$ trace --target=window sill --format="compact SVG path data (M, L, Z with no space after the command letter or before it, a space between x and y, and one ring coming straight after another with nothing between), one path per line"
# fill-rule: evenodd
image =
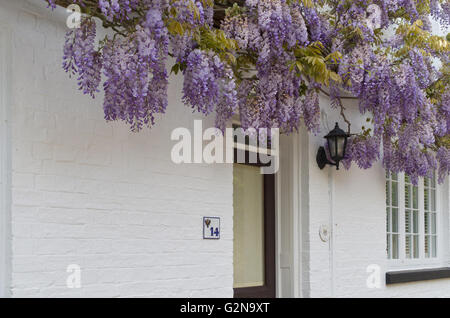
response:
M444 267L440 268L424 269L416 270L412 270L396 271L386 272L386 285L422 281L438 279L446 278L450 278L450 267Z

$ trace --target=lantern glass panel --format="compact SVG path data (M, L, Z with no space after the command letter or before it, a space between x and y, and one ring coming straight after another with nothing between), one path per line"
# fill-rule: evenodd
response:
M331 137L327 139L328 143L328 146L331 158L335 158L336 156L336 139L335 137Z
M344 157L345 145L345 137L337 137L337 157L341 159Z

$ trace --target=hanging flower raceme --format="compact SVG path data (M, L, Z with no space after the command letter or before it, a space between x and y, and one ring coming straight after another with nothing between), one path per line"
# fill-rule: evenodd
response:
M309 90L300 106L302 116L305 124L308 129L313 132L318 133L320 128L320 116L319 97L318 92L314 89Z
M183 99L185 103L205 115L209 115L216 110L217 115L216 119L217 127L223 130L227 122L232 116L237 107L237 98L236 87L231 69L220 60L219 57L209 52L205 52L197 49L191 52L187 59L187 66L184 75Z
M398 73L396 77L397 81L397 86L399 94L398 98L398 102L400 102L400 110L403 116L403 120L411 124L416 118L420 107L425 103L425 99L424 92L420 88L416 80L416 77L413 69L410 65L406 64L402 64Z
M440 183L444 182L445 178L449 175L450 171L450 151L449 149L445 147L441 147L437 152L436 158L439 163L439 181Z
M440 104L439 112L440 118L443 125L443 127L439 134L441 137L446 135L450 135L450 92L448 89L444 94L441 105ZM446 129L443 128L446 127Z
M104 104L105 116L106 120L123 120L128 122L133 130L138 131L145 125L150 126L154 124L154 114L163 113L167 106L167 88L168 82L166 68L169 41L168 32L162 20L161 12L157 6L147 12L146 19L142 25L137 26L137 31L128 38L108 41L103 53L105 60L104 72L106 79L104 86L105 90L105 100Z
M247 1L247 10L241 15L230 15L226 17L221 27L228 36L236 40L240 49L247 50L258 57L254 62L257 78L253 82L245 81L240 86L240 114L243 127L264 128L276 127L287 133L297 130L303 110L305 120L310 124L310 119L317 110L307 106L316 105L316 99L305 101L305 97L300 99L299 89L303 81L289 70L288 63L294 56L284 50L283 46L293 47L298 44L306 44L308 40L308 32L299 4L282 0L273 1ZM317 126L316 124L308 126L312 128ZM313 96L308 94L307 98Z
M248 19L246 15L236 15L234 16L226 16L224 20L221 25L221 29L224 31L227 36L236 40L238 45L240 49L244 50L248 49L250 36L251 31L249 26ZM255 25L252 26L255 27Z
M138 8L139 0L99 0L98 5L100 9L109 22L115 20L113 19L123 20L128 18L128 14L134 10Z
M98 91L98 87L100 83L101 77L102 60L100 54L95 50L96 24L92 19L85 18L81 22L81 27L77 29L69 31L66 35L66 41L64 46L63 67L65 71L72 75L78 73L78 84L83 93L94 97Z
M86 1L46 0L52 10L58 5L78 4L84 14L80 28L68 31L64 48L63 67L69 74L76 75L80 90L94 98L103 79L105 119L126 121L134 132L155 123L156 114L164 113L168 105L168 64L174 61L173 72L184 74L183 102L196 111L206 115L215 114L217 127L223 130L238 111L243 128L279 128L284 133L296 132L302 123L312 133L319 133L321 112L328 112L326 105L320 105L319 94L329 95L332 111L340 112L352 135L343 164L348 169L353 161L361 168L368 169L380 158L387 170L410 174L412 182L417 182L419 177L430 176L433 170L439 168L440 182L449 174L450 124L449 44L446 38L431 34L431 20L438 20L443 28L450 25L450 4L445 0L371 0L365 1L273 0L267 1L247 0L226 10L224 19L218 12L235 1L221 0L108 0ZM359 131L351 131L345 112L344 98L359 99L359 109L369 122ZM101 40L96 33L96 25L100 22L112 32Z
M449 26L450 24L450 4L447 0L442 1L438 0L430 0L430 11L432 16L441 23L442 26Z
M418 85L420 89L424 89L428 87L430 83L431 77L430 79L429 64L429 60L428 63L427 63L423 55L416 49L412 49L409 53L410 60L411 60L410 64L414 71L415 75L417 79Z
M182 0L176 0L171 2L171 8L170 12L174 22L181 28L185 27L188 29L183 34L179 34L179 32L170 36L172 51L172 55L178 63L185 63L187 57L191 51L195 49L196 44L193 38L194 29L202 27L211 27L213 23L213 7L209 5L206 1L200 0L192 0L188 1Z
M242 126L244 129L251 128L278 128L285 133L289 133L297 130L300 124L300 120L303 116L305 122L310 129L317 131L320 112L317 93L313 90L306 96L300 96L299 89L302 84L302 80L289 71L287 65L269 68L264 76L259 76L258 80L247 79L242 82L239 88L239 106Z
M361 168L366 169L371 168L375 162L379 159L380 140L375 137L358 137L351 138L347 146L346 156L343 162L345 168L349 169L352 160Z

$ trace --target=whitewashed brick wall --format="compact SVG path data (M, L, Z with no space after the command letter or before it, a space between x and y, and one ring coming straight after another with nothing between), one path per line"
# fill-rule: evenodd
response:
M61 68L62 45L65 31L63 25L41 14L35 15L20 9L22 1L0 0L0 26L6 26L10 36L11 66L10 90L12 129L10 149L12 158L11 203L12 223L11 296L46 297L96 296L109 297L144 296L167 297L231 297L233 293L232 238L232 167L225 165L175 165L170 162L171 130L179 126L192 128L195 115L181 103L181 78L171 77L168 113L159 120L156 127L138 134L130 133L126 125L120 123L108 124L103 119L100 96L94 101L78 93L75 80L69 80ZM301 238L301 289L304 296L321 297L417 297L450 297L450 279L397 285L373 290L366 288L367 265L378 264L386 271L385 242L384 172L379 166L365 172L355 167L350 171L319 171L315 161L316 149L324 143L321 136L308 138L302 135L300 148L308 153L302 153L302 194ZM202 215L222 216L222 240L204 242L201 238ZM71 264L81 265L82 289L66 288L66 267ZM319 240L318 231L321 224L327 224L335 231L332 244ZM326 121L332 129L337 114L330 113Z
M182 80L173 76L170 81L168 113L157 121L157 127L137 134L131 133L125 124L104 122L100 97L94 101L78 92L75 79L70 80L61 68L62 46L65 32L64 25L5 5L3 1L0 5L0 21L11 29L12 76L11 81L12 136L11 140L12 162L12 271L11 294L16 297L82 296L123 297L131 296L180 297L232 297L232 167L228 165L174 165L170 158L171 147L170 134L174 127L192 127L194 116L181 102ZM222 216L221 241L202 240L202 216ZM66 269L69 264L81 265L82 289L67 289L66 284Z
M386 253L385 172L380 163L368 170L361 170L355 165L347 172L342 166L340 171L336 171L335 167L327 167L323 170L318 169L315 156L318 148L324 144L323 134L310 138L309 146L309 223L306 227L309 241L304 252L309 258L304 267L309 268L309 280L302 283L309 288L310 297L450 297L450 279L444 279L385 286L385 272L389 270ZM369 289L365 283L369 275L366 270L371 263L381 266L381 275L382 287L378 289ZM339 121L341 128L346 127L336 112L327 107L327 113L323 118L328 127L323 126L322 131L328 131L334 128L335 121ZM443 218L443 229L445 252L441 266L449 266L449 222ZM357 104L348 104L353 129L357 129L364 125L364 119L359 116ZM319 237L319 228L323 223L335 232L330 242L322 242ZM448 200L442 207L442 214L448 218ZM449 197L448 184L443 186L443 195ZM327 101L322 99L320 104L327 105Z

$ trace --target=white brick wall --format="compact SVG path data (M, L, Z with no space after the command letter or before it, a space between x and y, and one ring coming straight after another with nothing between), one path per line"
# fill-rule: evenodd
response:
M225 165L173 165L170 160L170 130L180 126L192 128L195 116L181 102L182 79L172 76L170 83L168 113L159 119L156 127L137 134L130 133L126 125L120 123L108 124L103 119L100 96L94 101L78 92L75 81L68 79L60 67L64 32L63 25L41 15L35 15L19 9L24 0L14 1L0 0L0 24L10 30L11 74L9 81L12 116L12 133L9 150L12 158L11 203L11 217L12 245L11 292L13 296L42 297L100 296L105 297L147 296L164 297L231 297L233 281L232 250L232 167ZM380 166L364 172L355 167L350 171L318 170L315 160L317 148L324 143L321 136L309 137L303 134L296 140L300 149L298 186L294 177L288 188L301 189L299 227L303 232L291 235L302 239L298 244L286 242L285 260L300 259L301 295L316 297L379 297L450 296L450 279L398 285L372 290L366 287L368 264L379 264L386 271L385 243L384 173ZM221 241L202 241L201 236L202 215L222 216ZM68 289L66 285L68 264L80 264L82 272L82 289ZM318 230L323 223L335 230L332 243L324 243L319 239ZM298 288L298 282L283 273L286 286L278 285L286 294ZM325 120L332 129L337 114L331 110ZM287 254L298 245L302 253L300 257ZM361 119L355 108L353 120ZM298 264L292 264L292 274Z
M309 281L302 282L308 286L311 297L450 297L450 279L446 279L385 286L385 273L389 268L385 252L386 246L385 173L380 163L368 170L361 170L355 165L348 171L343 169L336 171L335 167L328 167L321 171L317 166L315 158L318 147L323 145L324 140L321 135L310 138L309 147L309 223L306 228L309 243L304 252L308 256ZM369 275L366 270L371 263L381 266L382 289L367 289L366 281ZM449 266L449 223L445 219L449 214L448 202L442 206L443 220L443 233L446 244L441 266ZM324 120L329 126L321 128L323 132L331 130L336 120L343 124L336 111L330 110L328 106ZM352 129L357 129L364 124L364 119L359 116L356 104L348 104L352 120ZM332 240L326 244L319 239L319 227L323 224L328 225L334 232ZM444 196L449 196L448 184L443 186ZM327 101L323 98L322 105L326 105Z
M170 151L173 144L170 140L171 130L176 127L191 127L195 116L181 102L181 79L173 77L170 81L168 113L159 120L156 127L138 134L130 133L125 124L104 122L100 96L95 101L80 94L76 87L76 81L68 78L61 68L61 56L65 30L61 24L0 4L0 21L9 25L12 32L12 92L12 208L12 296L103 296L107 297L154 296L231 297L232 290L232 167L228 165L176 165L171 163ZM222 216L222 232L220 241L202 240L202 216ZM66 269L69 264L80 264L82 272L82 289L66 288Z
M10 89L9 80L11 72L10 66L11 64L9 58L11 56L9 46L5 44L10 42L9 34L9 30L5 25L0 22L0 297L5 297L10 295L9 287L10 287L11 251L10 234L11 225L10 212L10 181L11 171L10 150L11 146L10 141L10 122L8 121L10 109L8 106L10 103Z

